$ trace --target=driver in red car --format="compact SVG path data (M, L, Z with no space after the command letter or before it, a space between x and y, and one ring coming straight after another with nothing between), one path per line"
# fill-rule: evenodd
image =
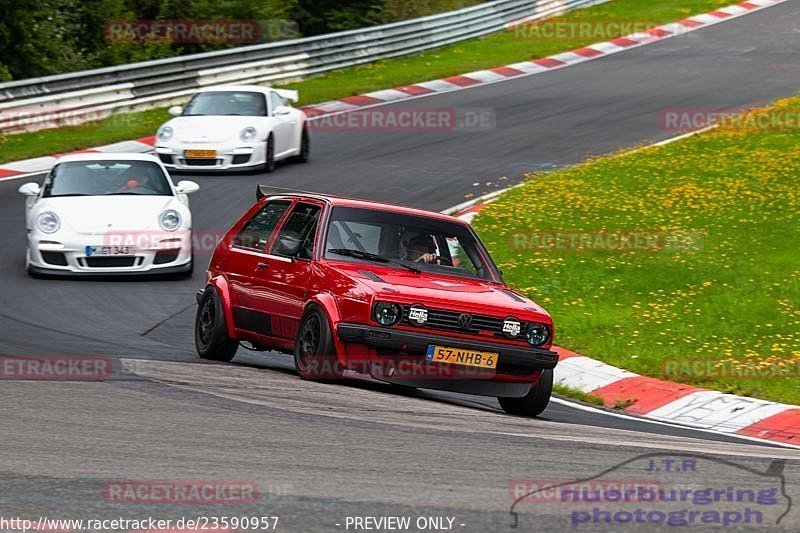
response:
M435 253L435 246L433 238L429 235L419 235L414 237L409 241L408 250L408 258L409 260L421 263L438 263L437 255Z

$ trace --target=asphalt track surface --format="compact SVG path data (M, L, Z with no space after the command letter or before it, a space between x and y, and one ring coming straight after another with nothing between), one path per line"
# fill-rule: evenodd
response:
M346 516L451 516L456 530L503 531L511 524L509 487L513 480L570 480L590 477L647 452L696 454L703 467L679 480L682 485L750 486L775 458L785 459L786 492L800 499L800 452L553 404L538 421L501 415L495 400L423 391L406 391L371 382L320 384L299 381L285 356L241 353L231 366L199 362L193 348L194 291L201 287L207 252L198 252L199 269L193 280L32 280L24 274L23 200L14 191L24 180L0 182L0 270L3 282L0 316L0 351L5 355L98 354L114 358L114 378L104 383L2 382L2 454L0 460L0 516L57 517L278 515L280 531L346 531ZM491 110L497 123L490 131L405 132L313 132L313 160L309 165L282 164L274 174L192 176L203 188L192 199L196 233L224 231L254 200L255 185L261 183L363 197L440 210L461 202L468 193L478 194L518 181L524 172L570 165L591 156L674 136L661 126L661 111L676 108L740 108L792 95L800 88L800 2L790 2L711 28L558 71L396 104L392 108ZM103 499L102 487L109 478L154 479L253 480L262 492L258 503L234 505L113 505ZM570 529L573 506L522 504L518 508L522 531ZM765 525L797 530L800 518L796 509L775 525L783 501L765 514ZM600 530L644 527L600 522L579 529ZM617 472L617 479L642 479L642 468Z

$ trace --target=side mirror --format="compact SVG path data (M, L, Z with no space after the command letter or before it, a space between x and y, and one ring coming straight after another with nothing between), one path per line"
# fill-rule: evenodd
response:
M35 196L39 194L41 190L39 184L32 182L28 182L30 183L26 183L19 187L18 192L26 196Z
M287 106L279 106L275 108L274 113L275 116L282 116L290 114L292 112L292 108Z
M180 194L190 194L198 191L200 187L197 183L188 180L184 180L179 182L176 186L176 191Z
M173 116L176 117L181 116L183 110L181 106L173 106L168 109L168 113Z

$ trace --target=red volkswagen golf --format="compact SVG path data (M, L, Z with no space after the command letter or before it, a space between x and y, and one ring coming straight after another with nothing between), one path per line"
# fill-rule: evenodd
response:
M469 225L459 219L437 213L361 200L259 187L257 203L233 227L215 250L208 270L206 288L199 292L195 334L197 352L203 358L230 362L242 340L261 350L276 350L293 354L298 373L305 379L339 378L349 371L408 386L497 397L505 412L535 417L545 409L550 397L557 354L552 351L553 323L547 312L530 300L507 287L483 244Z

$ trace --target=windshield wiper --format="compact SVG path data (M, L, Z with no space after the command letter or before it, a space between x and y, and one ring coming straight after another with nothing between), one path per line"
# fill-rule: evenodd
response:
M399 260L387 258L379 255L363 251L350 249L331 249L327 251L333 254L351 257L374 262L395 264L413 272L420 274L422 271Z

